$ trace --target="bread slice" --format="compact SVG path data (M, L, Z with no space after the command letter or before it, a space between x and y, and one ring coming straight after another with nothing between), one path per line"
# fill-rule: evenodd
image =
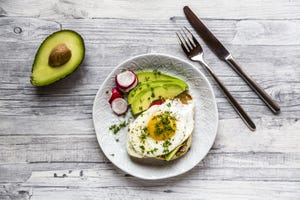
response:
M190 148L192 139L192 133L184 142L168 154L156 157L156 159L169 161L174 160L181 157L187 153Z
M172 151L170 153L163 155L155 157L155 159L164 160L169 161L174 160L181 157L187 153L190 148L192 139L192 133L186 140ZM147 158L149 157L144 157L137 153L127 138L127 151L130 156L137 158ZM192 96L186 92L184 92L175 97L174 99L180 99L180 100L183 104L187 104L188 102L188 101L192 100Z

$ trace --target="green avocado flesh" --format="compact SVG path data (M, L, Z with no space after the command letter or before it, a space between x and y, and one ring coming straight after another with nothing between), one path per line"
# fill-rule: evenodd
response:
M85 49L84 42L82 38L79 34L74 31L70 30L62 30L52 34L45 39L39 48L36 54L32 69L31 79L31 83L36 86L43 86L48 85L57 81L65 77L73 72L82 62L84 58L85 53ZM54 67L49 65L49 57L55 47L62 44L64 44L71 52L71 57L65 62L59 66Z
M187 140L180 145L175 148L175 149L165 156L165 160L168 161L172 160L172 159L179 150L180 148L186 145L187 145ZM185 153L184 151L183 155Z
M152 102L161 99L168 99L172 98L185 91L188 90L188 85L181 79L157 72L141 72L136 74L140 83L128 94L128 102L131 106L131 112L135 115L144 111L147 110Z
M177 152L184 144L180 144L182 145L177 146L175 149L165 156L165 160L168 161L169 161L174 157Z
M129 93L128 98L128 103L131 104L143 93L144 93L150 90L153 90L154 96L155 97L150 96L152 100L156 100L161 98L165 96L165 94L158 93L158 91L156 90L154 90L154 88L158 88L165 87L168 85L174 85L184 89L185 88L187 87L186 83L184 81L180 80L175 80L164 80L148 82L141 82Z
M175 79L173 80L178 80L178 78L159 72L155 71L151 72L147 71L145 72L141 72L137 73L138 78L139 82L145 82L149 81L153 82L163 80L170 80Z

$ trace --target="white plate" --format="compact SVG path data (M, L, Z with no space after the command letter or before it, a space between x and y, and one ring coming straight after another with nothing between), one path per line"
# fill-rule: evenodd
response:
M184 173L191 169L201 161L209 151L213 144L216 136L218 124L218 113L215 98L210 84L204 75L194 66L182 60L169 55L157 54L145 54L130 59L124 62L114 69L108 76L97 93L94 101L93 110L93 120L96 133L99 144L103 152L110 161L119 168L129 174L144 179L161 179L175 176ZM193 134L191 148L184 156L176 160L168 162L164 161L156 161L144 159L131 159L126 150L126 134L127 128L125 128L115 135L109 129L110 126L124 120L124 117L118 117L112 111L108 102L109 96L108 91L115 87L114 78L116 74L120 73L123 69L130 69L134 71L148 71L157 70L180 78L189 84L189 90L195 101L195 128Z

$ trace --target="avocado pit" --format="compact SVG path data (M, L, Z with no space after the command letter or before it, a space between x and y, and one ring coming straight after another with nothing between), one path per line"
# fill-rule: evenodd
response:
M71 51L67 46L66 44L62 43L63 44L58 44L57 46L53 48L49 56L49 59L48 64L52 67L58 67L63 65L69 61L72 55Z

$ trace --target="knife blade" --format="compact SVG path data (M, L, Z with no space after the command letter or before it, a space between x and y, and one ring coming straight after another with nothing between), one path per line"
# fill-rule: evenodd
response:
M230 53L222 44L204 24L188 6L185 6L183 9L186 16L188 20L191 25L196 31L198 34L208 46L217 56L220 59L224 61L232 67L233 69L250 87L263 101L274 114L276 114L280 113L280 108L278 104L272 99L256 81L249 76L235 60Z
M209 47L218 57L219 59L223 60L227 59L225 58L231 55L230 54L229 52L222 44L200 20L188 6L185 6L184 8L184 12L188 20L192 26L196 31L202 38L204 41Z

